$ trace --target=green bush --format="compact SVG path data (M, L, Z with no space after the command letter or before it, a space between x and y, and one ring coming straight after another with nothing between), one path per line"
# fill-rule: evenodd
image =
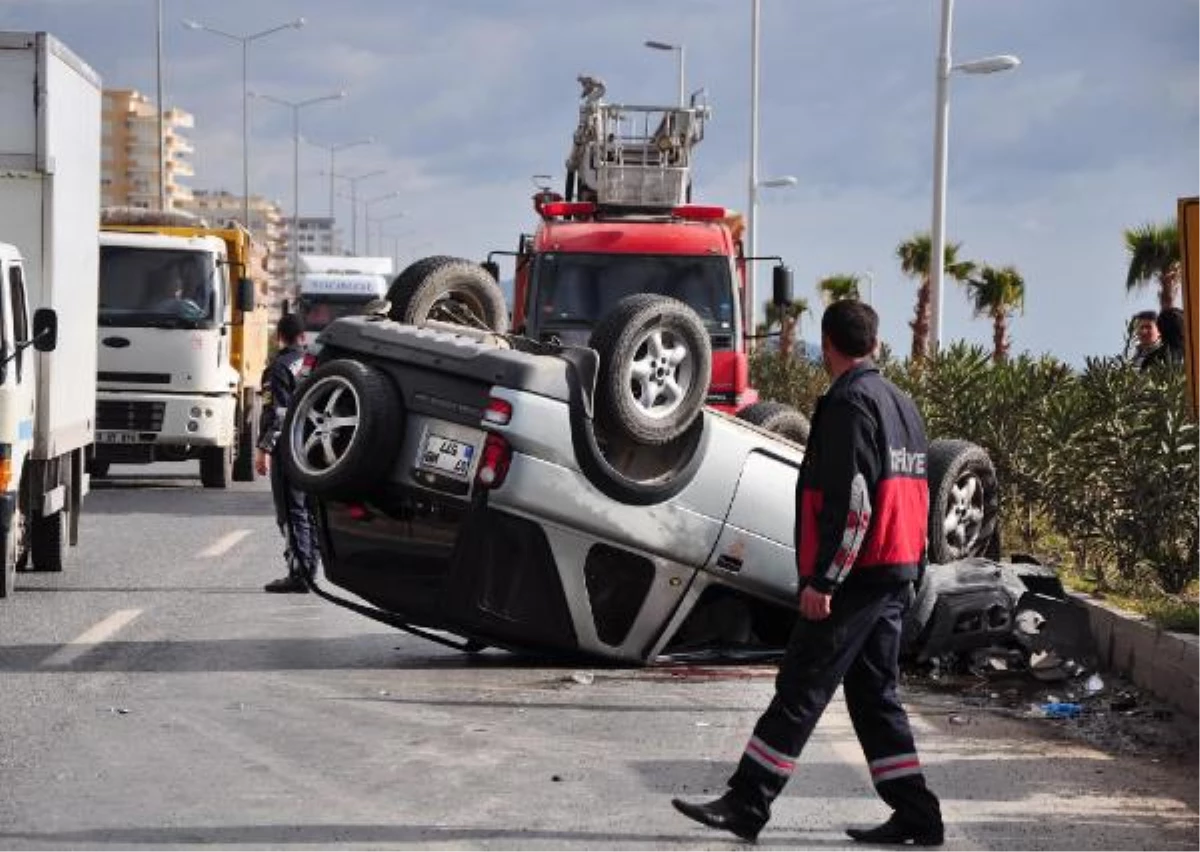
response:
M1048 356L1036 358L1025 355L997 365L984 349L959 343L920 363L881 358L883 372L917 401L932 436L968 439L986 448L996 465L1007 529L1019 528L1022 549L1035 553L1049 539L1066 543L1078 569L1101 589L1116 584L1119 588L1176 594L1197 578L1200 555L1200 498L1196 424L1187 420L1183 371L1166 369L1141 373L1119 359L1090 359L1080 372ZM828 383L821 366L762 352L751 361L752 377L763 398L787 402L808 414Z

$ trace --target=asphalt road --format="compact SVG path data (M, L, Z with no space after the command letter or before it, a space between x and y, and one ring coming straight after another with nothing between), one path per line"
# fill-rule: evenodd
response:
M701 797L718 794L771 690L768 667L671 667L636 670L566 668L492 651L474 659L394 631L307 595L265 595L260 585L281 572L281 546L264 484L205 492L186 468L163 466L154 469L114 468L117 478L90 495L80 545L63 575L19 575L17 595L0 605L0 848L158 848L190 846L361 848L730 848L740 845L682 819L668 805L672 795ZM906 692L931 785L942 795L951 849L1196 849L1198 836L1196 767L1102 750L1058 736L1053 726L983 714L955 725L943 698L911 688ZM843 826L871 824L887 816L874 795L840 700L822 722L759 845L767 847L850 848Z

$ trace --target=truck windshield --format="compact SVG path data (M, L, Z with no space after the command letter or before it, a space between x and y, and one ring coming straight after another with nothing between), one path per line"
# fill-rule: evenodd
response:
M364 307L371 299L324 299L309 297L300 297L297 308L306 330L311 332L320 331L335 320L347 316L362 315Z
M584 254L548 253L541 256L537 277L537 290L533 321L541 328L580 326L593 326L623 298L634 293L654 293L671 297L686 303L698 313L712 335L729 335L733 332L735 296L732 283L728 258L686 255Z
M200 251L120 246L105 246L101 248L99 282L99 324L105 326L179 328L215 328L217 268L211 253Z

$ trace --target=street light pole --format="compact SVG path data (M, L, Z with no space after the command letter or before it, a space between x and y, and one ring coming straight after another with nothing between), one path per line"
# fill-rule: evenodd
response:
M369 200L364 201L364 224L366 231L366 244L365 251L368 256L370 253L370 243L371 239L370 230L370 213L371 207L375 204L398 197L400 193L397 191L393 191Z
M348 142L327 145L306 139L312 145L329 151L329 156L329 215L331 219L335 217L335 186L336 164L336 153L355 147L374 143L374 138L369 136L364 138Z
M930 245L930 316L931 334L928 339L930 348L936 352L941 346L943 338L943 299L945 268L945 216L948 157L949 84L951 71L960 71L970 74L989 74L1016 68L1021 63L1017 57L1009 55L994 56L953 65L951 59L953 0L943 0L939 54L937 58L933 180L933 203Z
M656 50L677 52L678 103L680 107L686 106L685 59L686 46L682 44L676 45L659 41L648 40L644 42L644 46Z
M757 230L756 226L759 183L758 176L759 128L760 0L751 0L751 69L750 92L750 136L748 192L748 209L746 223L746 241L745 248L749 257L757 256ZM756 314L758 305L755 264L751 262L745 266L745 293L742 313L744 322L748 327L747 333L756 334Z
M167 207L166 176L166 158L164 128L163 78L162 65L163 43L163 28L162 24L163 14L162 0L157 0L156 41L156 78L158 157L158 183L159 211L165 211Z
M931 235L930 309L932 330L931 345L934 351L940 348L942 339L942 305L944 274L945 228L945 186L948 164L948 124L949 106L948 89L949 79L953 0L943 0L940 45L936 68L936 94L933 179L933 201Z
M353 176L342 175L331 172L332 177L346 180L350 185L350 192L349 199L351 203L351 255L357 255L357 221L358 217L357 198L357 182L384 174L386 170L378 169L361 175Z
M343 99L347 94L343 91L331 94L320 96L297 102L290 101L264 94L253 93L249 94L291 109L293 120L294 165L293 172L293 207L291 249L293 283L297 280L299 264L298 260L299 224L299 151L300 129L299 117L301 109L323 102Z
M368 216L366 220L367 239L366 254L371 256L371 222L375 223L378 227L379 239L378 251L381 252L385 249L383 241L384 237L382 223L406 216L402 211L373 219Z
M183 21L184 28L203 31L240 43L242 55L242 148L243 204L244 224L246 228L250 229L249 155L248 88L248 45L252 42L285 29L298 29L304 26L306 20L302 17L286 23L244 36L234 34L191 20Z

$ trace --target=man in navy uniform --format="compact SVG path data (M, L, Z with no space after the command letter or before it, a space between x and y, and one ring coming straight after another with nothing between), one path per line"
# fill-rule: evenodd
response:
M775 696L757 723L724 796L707 804L672 800L676 810L703 824L753 841L769 819L771 805L795 770L802 750L839 683L843 683L846 705L878 795L894 810L890 819L875 828L846 830L853 840L876 844L941 845L944 837L939 801L926 785L909 723L896 691L902 616L913 600L913 585L925 561L929 498L926 476L927 441L923 422L912 400L881 376L872 359L877 347L878 316L868 304L850 300L831 304L822 317L822 352L833 383L817 404L797 486L796 556L799 567L799 616L777 676ZM820 789L819 777L809 784Z
M261 476L269 473L277 520L287 539L287 575L265 584L265 591L277 593L305 593L309 590L304 578L314 576L317 560L311 518L303 494L288 483L276 450L288 407L292 404L299 376L303 367L303 325L296 314L282 316L277 326L278 353L266 368L262 383L262 411L256 460L256 470Z

